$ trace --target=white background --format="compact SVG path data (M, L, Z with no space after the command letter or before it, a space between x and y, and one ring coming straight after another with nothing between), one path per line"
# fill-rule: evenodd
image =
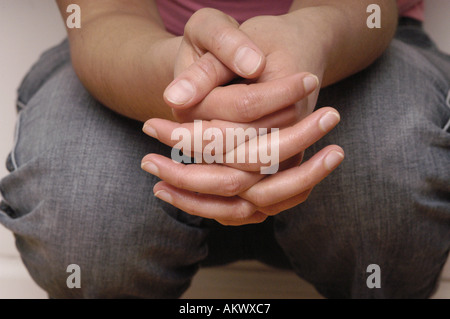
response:
M15 108L16 90L21 80L31 65L39 56L41 52L50 46L58 43L65 35L65 30L54 0L0 0L0 178L7 174L4 163L7 156L12 146L16 115ZM0 298L14 298L45 297L42 291L34 285L20 262L14 246L12 235L0 225ZM443 51L450 53L450 0L426 0L426 19L425 28ZM450 289L447 295L450 299Z

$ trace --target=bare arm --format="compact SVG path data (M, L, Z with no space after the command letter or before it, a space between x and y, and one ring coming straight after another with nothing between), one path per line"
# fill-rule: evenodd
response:
M105 0L101 1L83 0L56 0L64 20L67 16L66 9L69 4L74 3L81 7L82 17L82 27L78 29L67 29L70 43L72 60L75 71L83 84L93 96L109 108L125 116L142 121L155 117L173 119L171 109L163 102L163 92L166 87L173 79L173 73L176 54L181 41L181 37L176 37L165 31L154 1L134 0Z
M326 63L322 86L334 83L367 67L382 54L389 44L396 30L398 15L396 1L388 0L294 0L289 13L284 17L300 28L298 32L310 37L308 44L317 43L317 47L310 50L321 50L311 54L326 55ZM380 6L381 16L381 28L369 28L366 23L368 15L367 8L371 4L376 4ZM308 32L303 32L306 25Z

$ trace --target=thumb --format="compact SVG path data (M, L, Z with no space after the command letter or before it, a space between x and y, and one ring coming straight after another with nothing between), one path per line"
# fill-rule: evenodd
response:
M198 59L187 68L179 73L176 77L168 86L164 92L163 96L166 103L174 109L185 109L197 104L216 87L223 85L231 81L231 80L237 76L221 62L211 53L207 52Z

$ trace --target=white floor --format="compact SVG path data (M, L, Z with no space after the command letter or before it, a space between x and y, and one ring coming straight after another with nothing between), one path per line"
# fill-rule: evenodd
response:
M255 262L240 262L218 269L203 269L194 280L190 289L185 293L184 298L188 298L192 299L203 298L218 299L225 298L246 299L244 298L257 299L324 299L312 286L289 271L276 270ZM450 264L447 262L446 279L441 279L439 288L432 298L435 299L450 299Z
M65 33L54 0L0 0L0 37L1 41L0 62L0 178L7 173L3 163L12 145L15 117L14 108L15 90L26 71L44 49L60 41ZM276 270L254 263L238 263L226 267L207 269L203 269L195 278L190 289L185 293L184 298L322 298L313 288L290 272ZM46 294L31 280L22 263L15 248L12 235L0 225L0 299L47 298ZM450 0L426 0L427 22L425 26L428 31L444 51L450 52L450 19ZM448 262L439 289L433 298L450 299L450 266Z
M255 262L239 262L225 267L202 269L194 279L190 288L184 295L184 299L324 299L309 283L302 280L291 272L273 269ZM47 299L46 293L34 283L29 276L19 258L15 257L0 257L1 268L0 277L0 299ZM446 275L440 282L439 288L432 299L450 299L450 267L447 263Z

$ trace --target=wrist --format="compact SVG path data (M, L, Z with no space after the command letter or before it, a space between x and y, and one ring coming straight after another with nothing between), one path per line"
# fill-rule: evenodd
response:
M334 20L333 16L335 13L331 10L324 10L324 8L310 7L306 7L286 14L281 17L286 24L289 25L292 40L296 45L296 59L298 60L300 71L308 71L318 76L321 81L321 87L328 85L327 73L334 63L333 58L333 51L336 47L336 28L330 25L330 21Z
M308 41L309 45L316 41L322 49L324 65L324 76L322 86L326 86L341 80L366 68L378 58L388 46L395 32L397 21L396 1L382 0L374 1L382 7L382 22L383 28L377 29L368 29L366 22L366 6L372 1L353 1L350 6L350 1L302 1L294 2L290 12L284 16L290 23L306 29L313 35Z
M106 16L102 19L94 19L85 24L82 29L69 34L73 67L78 77L86 89L103 105L124 116L143 121L154 116L162 116L170 113L163 109L164 105L158 100L158 96L162 96L163 88L158 93L158 87L162 80L157 76L166 71L159 67L161 60L151 60L152 51L155 55L157 51L154 43L163 43L165 39L173 37L158 26L142 18L123 14L119 15ZM160 52L158 56L164 56ZM143 79L149 80L144 82Z
M152 41L150 45L145 47L142 53L137 56L139 60L138 64L141 75L145 77L150 77L154 78L155 76L159 78L161 84L165 89L170 82L174 80L174 72L177 55L179 49L182 41L183 36L174 36L171 35ZM149 66L154 64L154 71L158 71L154 74L150 74L147 68L143 68L142 66Z

